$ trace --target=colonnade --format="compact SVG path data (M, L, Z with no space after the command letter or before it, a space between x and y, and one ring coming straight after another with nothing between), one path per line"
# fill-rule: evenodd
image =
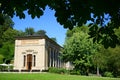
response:
M48 48L47 51L47 56L46 54L47 59L46 57L47 61L46 60L47 67L54 67L58 68L62 67L62 63L59 56L60 56L60 54L58 50L53 48Z

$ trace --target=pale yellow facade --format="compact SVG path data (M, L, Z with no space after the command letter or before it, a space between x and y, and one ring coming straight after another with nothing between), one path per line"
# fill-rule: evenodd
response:
M57 67L59 68L63 66L63 64L59 57L60 53L61 46L60 46L54 41L50 39L45 35L46 36L32 36L20 37L16 38L15 43L15 48L14 63L14 69L17 70L21 71L22 70L46 70L50 67Z

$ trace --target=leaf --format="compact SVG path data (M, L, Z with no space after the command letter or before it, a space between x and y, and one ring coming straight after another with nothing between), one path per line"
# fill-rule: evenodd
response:
M91 23L87 26L90 27L94 24L92 23Z

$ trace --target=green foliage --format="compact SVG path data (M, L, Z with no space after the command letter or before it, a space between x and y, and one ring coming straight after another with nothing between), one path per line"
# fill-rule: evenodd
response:
M46 35L46 31L44 30L39 30L35 33L38 35Z
M110 53L109 54L109 58L107 55L107 59L108 61L107 62L108 70L113 73L113 74L115 77L120 75L120 62L119 64L120 60L120 55L119 57L120 53L120 46L115 46L117 47L113 49L111 48L108 49Z
M14 43L15 39L15 37L19 34L17 33L18 31L17 30L10 28L9 28L3 33L2 38L3 43L4 42L8 42L8 41L12 43Z
M71 70L70 73L72 75L80 75L81 74L79 70Z
M3 25L5 21L3 17L3 14L0 13L0 25Z
M115 48L110 48L106 49L103 47L101 47L99 52L93 55L92 60L93 58L93 64L100 68L100 69L104 74L105 71L110 72L112 72L113 76L115 77L119 76L120 72L119 70L120 68L120 62L119 64L120 60L120 55L119 57L120 53L119 54L120 50L120 46L116 46Z
M119 41L120 41L120 26L118 29L114 29L114 31L117 36ZM117 44L120 45L120 42Z
M84 33L88 33L89 32L89 28L87 26L83 25L83 26L79 28L80 27L75 27L74 29L70 30L67 31L66 36L67 38L72 37L74 33L76 33L80 32L80 31Z
M100 27L96 24L91 26L89 34L91 38L92 37L93 38L93 42L95 42L103 44L106 49L109 47L115 48L118 43L119 45L119 40L117 36L114 31L113 26L114 25L110 24L104 27Z
M25 36L26 34L24 31L20 30L17 31L17 36Z
M7 28L12 28L14 25L14 23L9 15L5 14L0 14L2 17L0 17L4 19L4 21L3 25L0 25L0 27L1 29L2 27L3 31L7 30Z
M53 73L64 74L68 72L66 69L62 68L60 68L50 67L49 70L50 73Z
M4 56L0 54L0 64L4 63L3 62Z
M13 61L14 53L14 44L9 42L7 42L3 44L2 48L0 48L0 55L4 56L3 61L5 63L10 63L11 61L12 59Z
M17 32L17 36L32 36L30 35L38 36L42 36L46 35L46 31L45 30L41 30L35 31L33 27L27 27L29 28L25 28L25 31L19 30Z
M106 77L113 77L113 74L110 72L105 72L104 75Z
M7 63L11 63L9 62L13 59L14 49L14 44L15 36L17 36L17 30L15 30L12 28L14 24L10 17L8 15L4 14L2 15L5 21L3 25L0 25L0 63L4 63L2 62Z
M119 1L117 0L118 1L111 0L107 1L103 0L98 1L94 0L95 1L91 0L87 1L83 0L50 0L52 1L46 0L29 0L31 1L26 0L22 0L18 1L14 0L10 1L9 1L4 0L0 1L0 13L3 14L7 14L12 17L15 15L20 17L21 18L25 18L25 14L24 11L27 11L29 15L33 18L38 17L39 19L41 15L42 16L47 5L51 10L54 10L55 12L55 16L58 22L66 28L73 29L75 25L80 26L87 23L88 20L91 21L90 25L88 26L91 26L92 30L90 30L91 38L92 36L94 37L94 41L96 41L98 42L102 40L102 44L103 44L105 48L112 47L114 47L119 43L115 41L119 41L118 40L113 30L114 28L118 28L120 25L120 8ZM4 21L2 16L0 16L1 23L2 25ZM98 25L103 26L98 29L98 26L95 25ZM93 29L94 25L96 27ZM92 34L97 34L93 36ZM20 5L17 5L18 4Z
M57 70L59 69L51 67L48 69L50 73L57 73Z
M106 22L108 18L109 19L117 25L119 25L119 22L116 21L119 21L119 17L116 16L119 16L119 7L120 7L118 3L120 2L116 1L115 2L111 0L112 1L86 1L82 0L82 1L77 0L73 1L69 0L62 0L58 1L54 0L50 1L49 0L43 1L45 0L37 1L33 0L29 1L24 0L18 1L12 0L14 1L6 1L2 0L4 1L0 1L1 5L1 13L3 13L7 14L12 17L15 15L20 17L21 18L25 18L25 14L24 11L27 10L29 15L31 15L32 18L38 17L38 18L42 15L43 15L46 5L47 6L51 7L49 8L55 11L55 16L57 17L57 21L61 23L60 24L64 25L64 27L67 27L71 29L75 25L81 26L83 24L87 22L87 20L90 20L96 23L101 25L105 24L105 20ZM105 17L105 14L108 14L108 17ZM91 16L91 13L95 15L93 16ZM113 4L115 5L110 5L108 4ZM15 5L18 4L20 5ZM30 6L32 7L29 7ZM95 18L97 19L94 19Z
M33 35L35 33L34 28L30 27L25 29L25 34L28 35Z
M92 66L91 60L92 54L96 52L97 51L97 47L98 45L92 42L92 39L90 39L88 33L87 34L88 30L87 27L83 27L85 28L83 33L83 28L82 28L77 27L72 30L73 31L68 31L66 39L63 50L62 51L61 57L64 61L68 62L66 61L71 61L74 65L76 70L80 70L81 74L87 74L89 71L89 67Z
M4 21L3 25L0 25L0 49L2 47L3 43L3 37L4 31L5 33L8 29L12 28L14 24L10 17L8 15L4 14L0 14L1 15L2 15L2 16L4 20ZM1 20L0 22L2 22Z
M105 49L104 48L102 45L99 45L99 50L95 53L92 55L92 59L93 65L102 69L106 67L107 63L106 58L110 55L108 53L110 52ZM106 55L105 56L105 54L106 54Z

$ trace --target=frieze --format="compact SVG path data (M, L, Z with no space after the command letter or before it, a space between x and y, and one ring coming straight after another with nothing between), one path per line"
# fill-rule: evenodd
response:
M33 39L35 40L21 40L21 45L28 45L39 44L39 40L37 39Z

